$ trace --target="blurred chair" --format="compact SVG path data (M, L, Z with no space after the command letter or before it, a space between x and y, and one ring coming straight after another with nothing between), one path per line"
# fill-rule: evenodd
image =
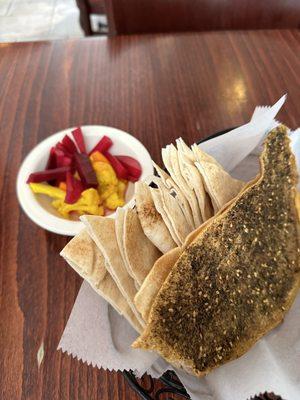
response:
M80 24L86 36L92 35L93 33L91 25L91 14L105 14L105 9L103 0L76 0L77 5L80 13Z
M300 28L300 0L104 0L109 28L109 35L160 32L193 31L218 30L261 29L286 28Z

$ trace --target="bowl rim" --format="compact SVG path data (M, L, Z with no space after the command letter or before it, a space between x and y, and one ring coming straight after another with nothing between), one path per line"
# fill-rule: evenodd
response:
M55 133L49 136L40 142L27 154L22 163L17 174L16 185L17 198L22 209L29 218L36 224L46 230L58 234L68 236L73 236L80 232L84 226L81 221L72 221L61 218L47 211L39 202L26 183L29 173L34 172L34 166L43 158L48 156L50 148L66 134L70 134L77 127L71 127ZM88 131L83 134L86 136L96 136L106 135L112 138L114 142L123 142L128 147L132 148L142 166L142 174L140 180L144 180L148 176L153 174L154 169L151 157L145 146L136 138L123 130L113 127L102 125L82 125L81 129ZM134 206L134 199L130 199L123 207L126 208ZM114 212L107 217L114 217Z

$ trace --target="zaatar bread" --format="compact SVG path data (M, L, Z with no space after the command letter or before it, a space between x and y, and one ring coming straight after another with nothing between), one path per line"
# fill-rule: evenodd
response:
M171 363L178 365L197 376L205 375L214 368L239 357L252 347L257 340L279 324L292 304L300 287L300 267L299 218L295 205L297 175L294 157L291 152L286 129L282 125L269 133L264 145L264 150L260 158L261 172L260 176L246 187L227 208L202 230L192 243L183 253L172 269L153 303L148 323L142 335L134 342L132 347L155 350Z
M141 314L144 320L148 321L151 308L156 297L166 279L177 261L183 252L193 241L208 224L212 222L212 219L211 219L199 227L188 235L184 243L181 247L177 247L160 257L155 263L144 281L142 286L139 289L134 299L135 304L137 309Z
M134 299L135 304L138 310L142 315L144 320L148 321L151 308L158 293L173 267L183 252L200 234L210 224L230 206L234 199L231 200L231 201L224 205L222 209L212 218L208 220L199 227L193 231L186 237L185 241L181 247L177 247L160 257L155 263L144 281L142 286L139 289Z

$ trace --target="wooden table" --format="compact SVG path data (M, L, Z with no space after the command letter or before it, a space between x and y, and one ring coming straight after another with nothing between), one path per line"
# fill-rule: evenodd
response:
M35 225L19 210L15 190L16 175L21 162L29 151L40 141L53 133L70 126L85 124L99 124L115 126L131 133L144 143L155 161L160 162L160 148L180 136L191 142L225 128L246 123L256 104L273 104L283 93L288 93L288 101L278 117L293 129L300 124L300 31L258 31L229 33L224 32L191 34L118 37L111 39L92 39L0 45L0 183L1 187L0 264L0 398L4 400L31 399L68 399L73 400L138 399L120 374L107 372L90 367L56 350L82 281L60 257L59 252L69 239L44 231ZM38 360L44 348L44 356L40 366Z

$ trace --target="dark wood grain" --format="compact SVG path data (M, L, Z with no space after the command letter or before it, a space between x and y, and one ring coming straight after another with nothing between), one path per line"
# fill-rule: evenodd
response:
M272 104L283 94L288 92L288 101L278 116L293 129L300 123L300 31L270 31L117 37L110 39L86 39L82 40L0 45L0 211L0 398L6 400L31 399L62 399L79 400L138 399L119 374L100 371L55 351L82 281L59 256L59 252L69 239L48 233L33 224L19 209L15 192L15 180L22 159L40 141L55 132L70 126L85 124L111 125L132 133L146 145L155 161L160 162L160 148L181 135L190 143L224 128L246 123L256 104ZM45 352L44 361L38 366L37 353L42 345Z
M109 34L127 34L190 31L254 29L300 28L300 2L296 0L269 0L265 1L257 0L153 0L104 0L109 26Z

